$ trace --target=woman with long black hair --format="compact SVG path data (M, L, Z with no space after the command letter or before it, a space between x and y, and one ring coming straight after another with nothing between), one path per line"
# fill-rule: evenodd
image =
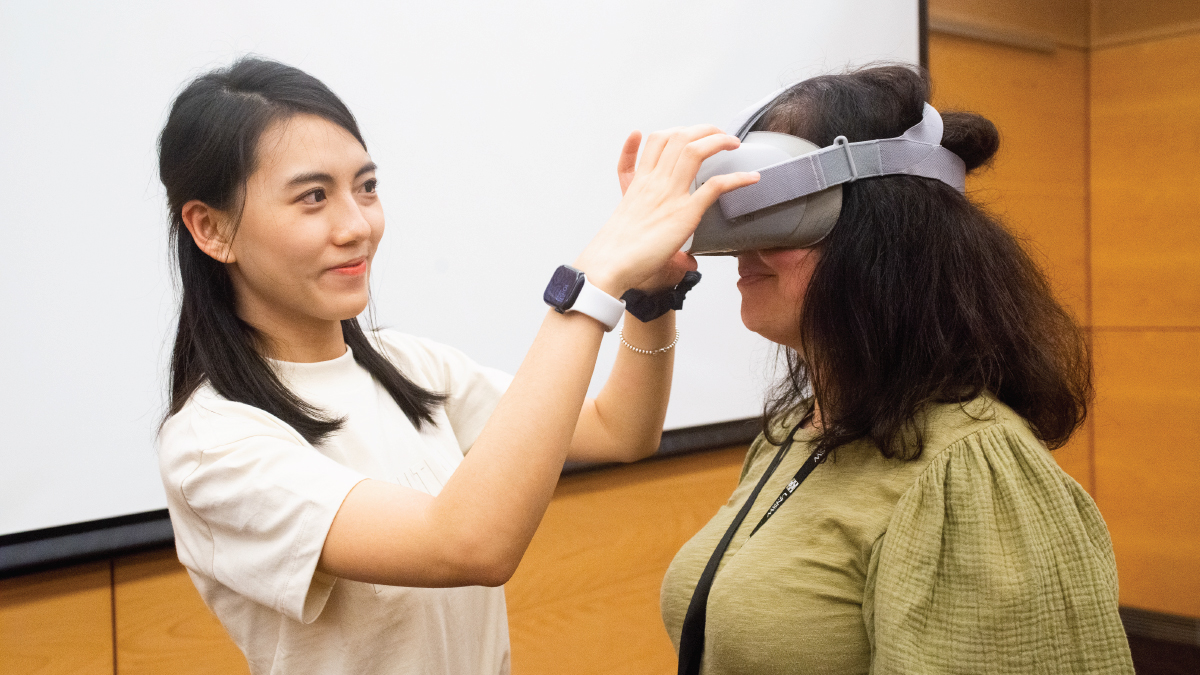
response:
M171 369L171 405L159 437L160 464L179 556L205 600L246 655L253 673L507 673L510 665L502 585L514 571L546 508L565 459L630 460L652 453L659 441L669 393L679 280L696 263L679 251L705 210L721 193L757 180L754 174L730 175L691 195L688 189L702 160L739 142L709 126L651 134L638 162L639 135L629 137L618 168L626 194L614 214L573 264L555 271L544 298L553 306L514 379L482 366L450 347L394 331L364 331L357 318L367 306L371 263L385 225L373 164L351 112L323 83L295 68L263 59L247 58L194 79L176 98L159 141L160 174L168 199L182 298ZM584 399L602 335L622 317L621 296L633 288L643 293L639 317L625 321L624 348L604 389L594 401Z
M951 184L934 177L895 174L866 177L841 185L841 208L825 237L806 247L740 251L741 318L747 327L780 345L787 357L787 374L767 399L764 432L749 449L739 484L726 505L675 557L662 586L662 613L669 633L680 650L680 674L853 673L1133 673L1120 618L1113 551L1105 525L1090 495L1058 467L1048 450L1064 445L1083 421L1092 395L1090 355L1084 333L1053 296L1043 273L1005 228ZM751 130L783 134L849 153L849 144L899 138L938 114L927 107L929 83L922 71L887 65L802 81L777 96ZM957 186L967 172L987 164L1000 145L996 127L977 114L944 113L939 146L957 155Z

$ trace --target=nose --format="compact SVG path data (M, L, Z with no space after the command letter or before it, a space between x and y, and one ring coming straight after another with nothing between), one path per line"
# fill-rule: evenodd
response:
M335 219L333 234L334 243L340 246L352 244L369 239L371 234L371 223L367 218L362 205L350 194L345 194L339 200L341 208L336 209L332 215Z

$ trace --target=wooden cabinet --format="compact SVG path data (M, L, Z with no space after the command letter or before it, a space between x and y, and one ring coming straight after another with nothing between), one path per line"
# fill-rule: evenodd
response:
M110 675L114 672L111 581L111 565L107 561L98 563L0 581L0 673L8 675Z
M564 478L521 565L506 587L513 657L513 671L518 675L565 673L587 675L636 673L665 675L676 672L676 657L659 614L659 593L664 573L678 549L714 515L736 486L747 447L669 459Z
M245 658L204 603L172 549L116 560L114 570L115 623L118 675L230 675L249 672Z

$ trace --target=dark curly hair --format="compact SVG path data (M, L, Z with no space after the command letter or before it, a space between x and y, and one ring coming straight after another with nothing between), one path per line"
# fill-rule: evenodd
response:
M916 459L922 451L920 412L931 404L965 402L987 392L1021 415L1049 448L1061 447L1082 423L1093 394L1090 347L1080 326L1054 297L1044 273L996 218L942 181L896 174L844 184L842 209L836 226L824 241L802 307L799 330L803 354L787 349L787 374L768 395L764 418L767 436L776 443L774 422L796 410L812 389L823 421L817 449L826 451L867 438L888 458ZM927 73L903 66L876 66L838 75L816 77L797 84L780 97L755 128L799 136L823 147L842 134L852 142L898 136L919 121L931 88ZM945 128L942 144L963 159L969 171L987 164L999 148L999 133L990 121L974 113L942 112Z

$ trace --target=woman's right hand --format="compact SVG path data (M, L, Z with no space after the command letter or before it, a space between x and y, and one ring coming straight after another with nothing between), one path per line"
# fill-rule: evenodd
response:
M702 162L719 151L736 149L741 141L708 124L656 132L650 135L627 187L623 178L624 197L612 216L575 262L575 267L586 273L590 282L614 297L618 297L659 271L682 246L697 226L702 215L721 194L757 182L759 175L756 171L714 176L692 194L690 189ZM636 142L632 134L625 144L622 163L631 164L630 148L636 154Z

